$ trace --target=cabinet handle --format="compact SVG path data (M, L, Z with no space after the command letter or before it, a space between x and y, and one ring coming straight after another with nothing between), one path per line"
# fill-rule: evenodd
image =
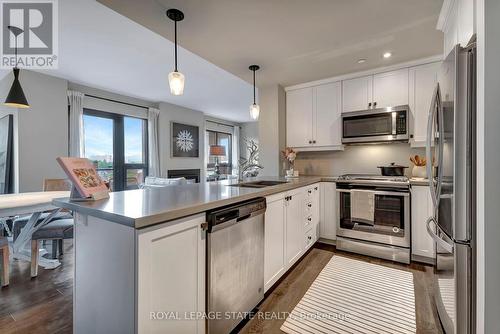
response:
M312 144L312 141L310 139L308 143L311 144Z
M312 204L308 204L309 209L311 206L312 208Z
M311 194L312 192L312 190L308 190L308 193Z
M371 102L369 103L368 104L368 108L370 108L372 104Z
M308 240L311 240L313 238L310 236L308 236Z
M316 140L313 140L313 144L316 144Z
M318 190L318 187L315 187L314 190Z
M308 219L309 222L313 220L312 219L310 216Z
M374 102L373 105L375 108L377 104L377 102Z

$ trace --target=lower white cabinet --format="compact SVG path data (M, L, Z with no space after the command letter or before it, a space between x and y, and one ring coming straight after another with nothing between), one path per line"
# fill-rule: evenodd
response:
M285 203L286 219L286 224L285 231L286 229L285 248L285 257L287 268L294 264L303 254L304 246L304 228L306 193L304 188L297 188L286 193Z
M285 241L285 196L283 192L282 194L270 196L266 198L267 206L265 217L265 232L264 285L265 292L283 275L286 270L284 251Z
M322 182L320 185L320 196L321 204L320 202L321 209L319 225L319 237L325 239L336 240L337 212L337 202L336 183L332 182Z
M138 333L205 333L205 323L203 319L195 320L186 319L183 312L205 312L205 233L200 227L205 221L205 215L202 214L181 219L177 222L167 224L152 228L138 231L137 236L137 321ZM154 317L160 317L160 312L176 312L180 319L172 320L155 320Z
M426 221L433 213L432 211L433 205L430 193L430 190L428 186L416 186L412 186L411 199L412 217L411 226L411 234L412 240L411 244L412 250L412 255L426 258L427 262L432 262L435 257L435 243L429 235L426 229ZM416 260L424 260L420 259L416 258Z

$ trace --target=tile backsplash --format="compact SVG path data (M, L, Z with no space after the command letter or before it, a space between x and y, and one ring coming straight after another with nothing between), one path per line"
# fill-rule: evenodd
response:
M410 156L417 154L425 157L425 148L411 148L409 144L393 143L388 144L381 144L359 145L346 146L344 151L312 152L300 152L295 162L295 169L298 169L301 175L309 175L336 176L349 173L357 173L380 174L380 170L376 166L388 165L392 162L409 167L406 171L406 176L411 176L411 170L413 165L409 159Z

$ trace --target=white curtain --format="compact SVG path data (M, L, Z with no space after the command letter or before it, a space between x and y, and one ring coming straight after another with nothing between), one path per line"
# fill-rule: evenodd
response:
M240 149L239 145L240 139L240 127L238 126L234 126L233 130L232 151L232 159L233 173L234 175L238 175L238 170L239 166L238 164L240 156Z
M160 177L160 163L159 140L159 116L160 112L159 109L153 108L148 108L148 136L149 170L149 176Z
M84 157L84 151L83 138L84 134L83 127L83 106L84 94L80 92L68 90L67 94L68 98L69 110L69 155L73 157Z

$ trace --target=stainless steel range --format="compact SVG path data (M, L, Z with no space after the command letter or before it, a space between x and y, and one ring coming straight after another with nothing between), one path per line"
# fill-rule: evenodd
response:
M347 174L338 178L337 183L338 200L337 205L338 218L337 227L337 249L363 254L410 264L410 184L408 178L403 176L388 176L357 174Z

